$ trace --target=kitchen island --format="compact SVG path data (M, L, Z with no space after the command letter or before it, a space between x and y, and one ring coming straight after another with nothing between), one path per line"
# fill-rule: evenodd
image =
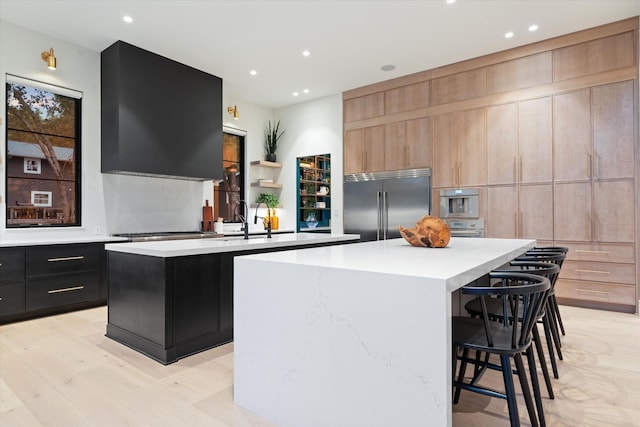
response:
M452 293L506 263L534 246L534 240L452 238L447 248L416 248L401 239L237 257L235 262L234 305L234 397L235 403L283 427L325 427L450 426L452 405L451 344ZM263 280L276 275L278 280Z
M233 318L233 297L234 277L233 264L235 256L348 243L359 241L359 235L298 233L277 235L269 239L265 237L235 238L196 239L106 244L105 248L108 256L108 321L106 335L164 364L172 363L181 358L231 341L234 335ZM261 282L279 281L279 274L269 274L260 277Z

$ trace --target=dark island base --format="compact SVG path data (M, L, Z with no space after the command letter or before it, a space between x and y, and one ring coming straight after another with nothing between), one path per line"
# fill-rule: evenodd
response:
M288 250L292 247L275 248L165 258L110 251L108 255L109 282L108 317L106 336L164 364L170 364L182 358L233 341L233 279L234 257L244 255ZM295 249L350 243L342 241L333 243L298 245Z
M132 333L112 325L107 325L106 336L151 358L163 364L168 365L180 359L233 341L233 332L231 329L218 333L214 333L171 348L163 348L159 345Z

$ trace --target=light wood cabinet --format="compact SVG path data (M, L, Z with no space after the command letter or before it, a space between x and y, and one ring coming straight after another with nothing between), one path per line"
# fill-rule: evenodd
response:
M556 181L566 181L587 180L591 178L591 126L590 103L590 89L586 89L578 91L557 95L553 98L553 143L554 152L553 165L554 177Z
M591 227L592 210L591 207L591 183L587 182L581 183L563 183L555 184L554 193L554 240L588 241L592 240Z
M393 123L385 126L385 158L384 170L389 171L431 167L430 118L424 118L403 122Z
M594 178L598 179L621 178L634 178L634 165L633 161L634 155L634 85L632 80L619 83L600 86L592 88L593 141Z
M485 219L485 231L486 237L497 238L516 238L518 235L518 223L519 219L518 208L518 189L516 185L503 186L488 187L487 192L487 216Z
M515 185L488 187L486 229L486 237L499 238L520 238L553 241L553 197L552 184L541 184L539 185L527 185L519 186Z
M429 82L426 81L421 82L388 90L384 92L385 115L394 114L428 107L429 103Z
M438 188L466 186L477 186L486 185L486 109L482 108L433 116L433 162L434 166L433 177L433 187Z
M385 153L384 166L385 170L397 170L405 168L407 159L406 150L406 129L405 122L398 122L386 125L385 126L385 136L384 149Z
M412 169L432 167L432 151L431 128L431 118L422 118L420 119L410 120L406 121L405 136L406 136L405 145L405 169Z
M343 163L344 174L360 173L364 172L364 129L357 129L355 130L350 130L345 132L343 146Z
M502 105L489 107L487 109L487 161L488 165L487 172L487 181L489 185L504 184L512 184L517 181L516 174L518 151L518 107L516 103L511 103Z
M352 122L377 117L384 115L384 93L379 92L368 95L346 100L344 104L344 118L345 122Z
M433 161L434 165L432 173L433 179L433 188L441 188L452 187L457 185L457 166L458 158L457 154L458 144L458 124L457 113L440 114L433 117Z
M553 188L551 184L539 184L537 185L521 185L519 191L519 232L518 237L527 239L548 240L553 240L553 201Z
M593 240L603 242L634 242L634 233L635 229L634 214L634 198L638 196L634 191L634 182L631 180L623 180L619 181L599 181L593 183Z
M518 102L518 147L519 156L518 169L519 183L550 183L552 179L552 101L550 96Z

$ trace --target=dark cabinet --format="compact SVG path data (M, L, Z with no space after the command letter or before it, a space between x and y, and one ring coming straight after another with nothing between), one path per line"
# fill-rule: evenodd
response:
M106 173L121 173L139 175L150 175L199 180L222 178L222 79L121 41L117 41L101 53L101 145L101 172Z
M106 276L104 244L100 243L83 243L75 244L37 245L22 247L0 248L0 323L4 323L81 308L104 304L106 300Z
M23 248L0 248L0 317L22 313L25 311L25 287L24 283L25 267L25 252Z

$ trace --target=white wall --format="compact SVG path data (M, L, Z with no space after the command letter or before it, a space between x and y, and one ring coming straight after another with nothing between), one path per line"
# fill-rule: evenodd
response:
M6 229L5 178L5 96L0 103L0 226L0 240L27 241L42 238L44 234L53 237L91 236L127 232L194 230L200 226L203 202L207 199L212 200L213 182L200 182L106 174L100 173L100 53L1 20L0 31L0 79L3 89L7 73L65 87L83 92L82 109L82 227L23 229ZM283 206L279 211L281 229L295 230L296 174L296 157L311 154L332 153L332 205L335 209L333 226L336 231L342 231L342 182L337 179L342 177L342 104L340 95L333 96L277 110L275 118L273 110L241 100L224 85L224 75L223 80L223 125L246 131L246 184L248 191L247 201L252 204L263 190L249 185L262 177L271 177L284 184L284 188L276 191ZM283 170L273 171L249 166L250 161L264 159L264 130L268 120L281 119L281 127L286 130L277 152L279 162L283 162ZM58 63L58 69L50 72L40 57L40 52L54 48ZM238 105L241 119L235 120L225 110L231 105ZM262 227L251 224L255 230Z
M340 94L330 96L280 109L275 111L275 120L281 120L281 125L286 131L278 149L278 161L283 163L280 181L285 184L281 194L281 202L284 208L279 211L280 221L283 227L295 229L296 219L296 212L295 208L297 192L296 183L296 158L303 156L330 153L331 157L331 176L332 232L343 232L342 208L343 204L343 190L342 179L343 175L342 124L342 98Z

